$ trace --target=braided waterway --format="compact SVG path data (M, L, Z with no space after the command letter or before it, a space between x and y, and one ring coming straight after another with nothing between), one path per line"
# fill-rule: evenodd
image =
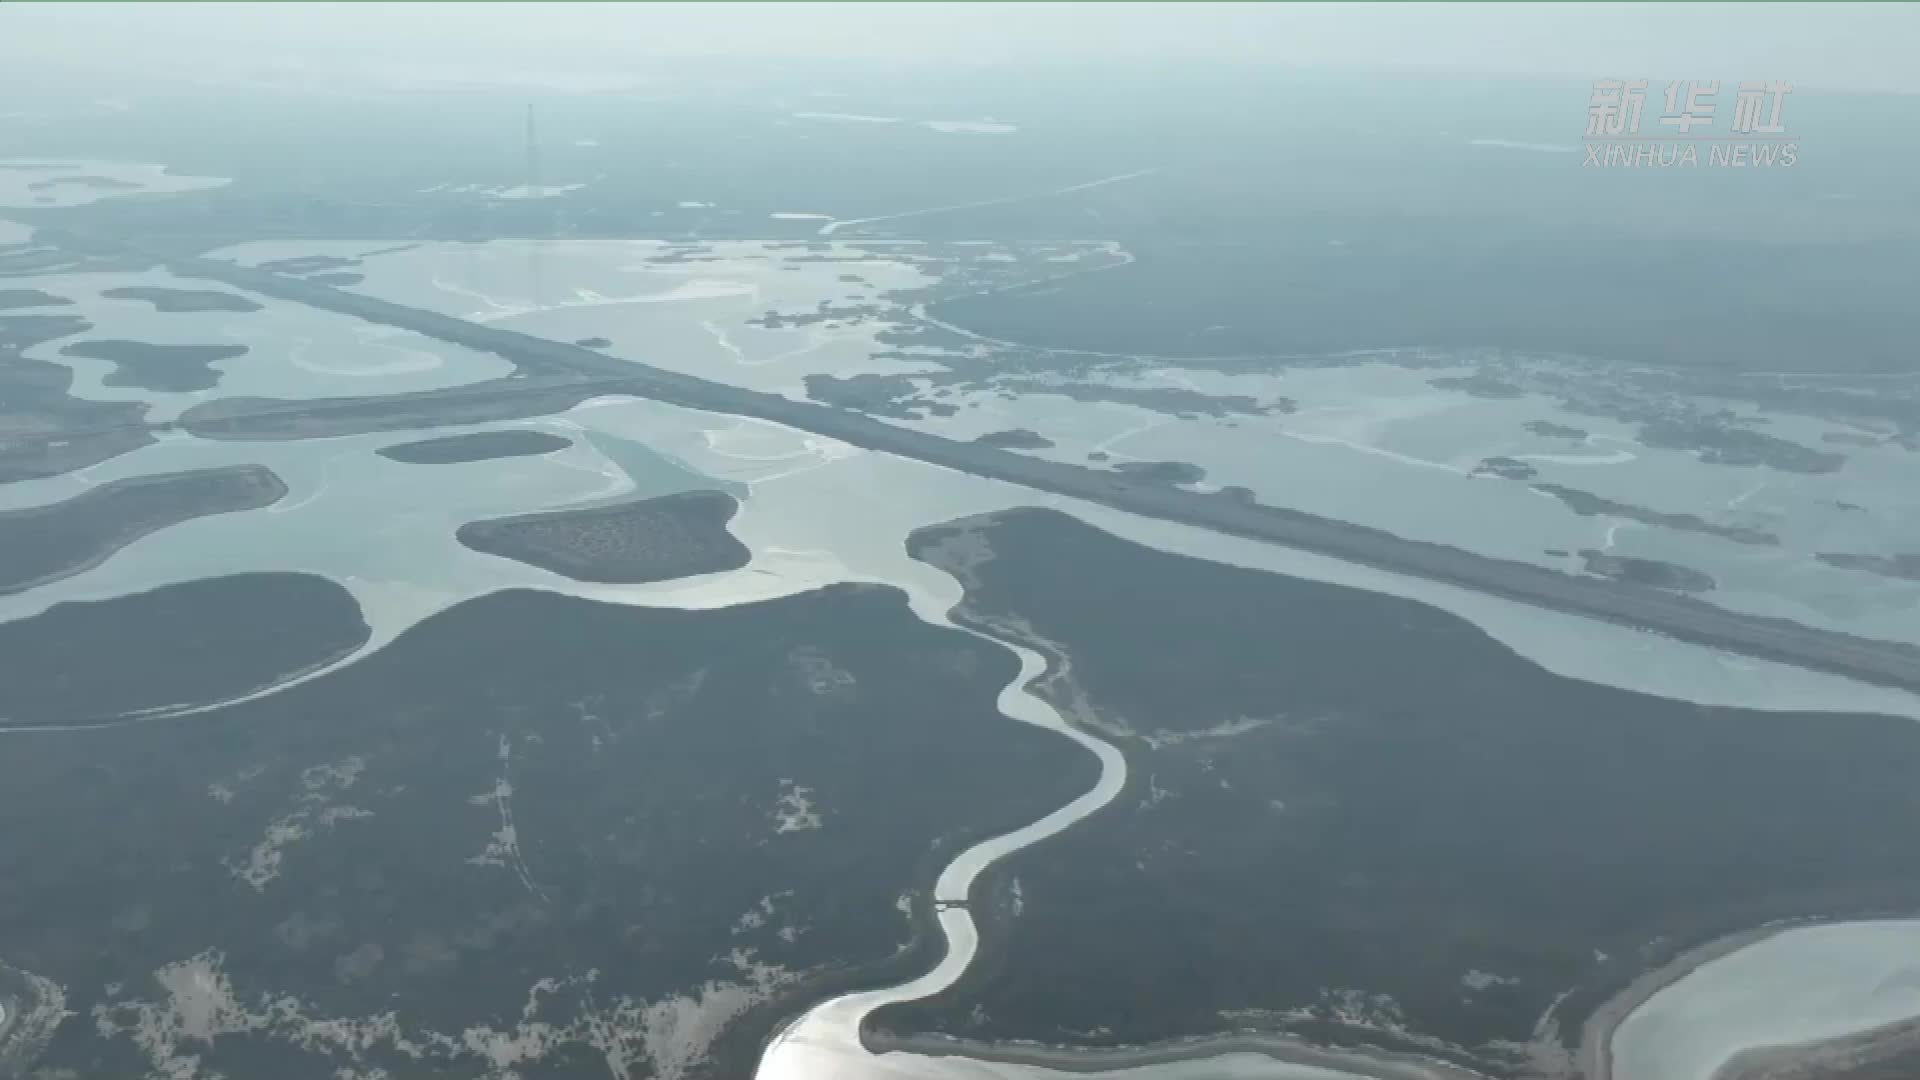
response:
M837 443L802 431L628 399L602 399L555 417L517 425L567 435L575 446L548 456L426 467L390 462L373 451L420 436L412 433L273 443L215 443L179 436L74 474L0 488L0 510L57 501L121 476L250 462L270 466L288 483L289 495L267 510L197 519L145 537L83 573L0 601L0 619L27 617L63 600L98 599L248 569L305 570L339 581L355 594L374 633L355 662L438 610L502 588L537 587L612 603L700 609L760 601L845 581L883 583L905 591L917 616L944 626L963 592L952 576L907 557L905 539L916 528L1021 505L1051 505L1135 542L1215 561L1405 596L1458 614L1547 668L1562 674L1687 700L1752 708L1836 709L1920 715L1912 696L1759 661L1254 542L1131 516ZM1134 1060L1012 1047L1007 1054L1047 1061L986 1061L951 1052L870 1052L860 1040L860 1020L881 1005L926 997L951 986L975 959L979 932L963 907L945 907L937 916L947 949L932 971L899 985L836 998L804 1012L770 1044L758 1074L771 1080L1034 1076L1091 1062L1104 1071L1159 1078L1409 1076L1407 1061L1282 1061L1279 1044L1253 1052L1243 1040L1141 1050ZM590 586L460 547L452 535L460 523L476 518L717 484L742 495L742 509L729 527L753 553L742 570L644 586ZM1114 747L1072 726L1026 688L1046 664L1025 642L1000 642L1020 654L1021 673L998 697L1008 715L1071 737L1102 760L1096 787L1035 822L963 852L938 876L933 899L964 902L974 878L994 861L1069 827L1109 802L1124 784L1125 765ZM1657 1034L1619 1055L1663 1055ZM182 713L163 711L127 721L163 722Z

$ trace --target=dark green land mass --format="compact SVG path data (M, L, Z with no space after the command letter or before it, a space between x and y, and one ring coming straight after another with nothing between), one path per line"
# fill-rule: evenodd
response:
M1205 469L1189 463L1170 461L1126 461L1113 466L1113 471L1140 482L1172 486L1199 483L1205 479Z
M277 502L288 490L278 476L263 466L245 465L128 478L98 485L71 499L47 505L0 512L0 595L23 591L97 566L123 547L155 531L202 516L259 508Z
M1784 471L1815 474L1836 472L1847 460L1843 454L1812 449L1779 437L1741 427L1699 422L1676 422L1663 420L1642 425L1640 441L1648 446L1692 450L1703 462L1745 466L1763 465Z
M1674 530L1700 533L1739 543L1763 546L1777 546L1780 542L1777 536L1756 528L1715 524L1692 513L1675 513L1655 510L1615 500L1558 484L1534 483L1534 489L1558 498L1575 513L1584 516L1607 515Z
M392 460L412 464L447 464L519 456L531 456L552 453L572 445L570 439L544 432L512 430L473 433L398 444L380 448L375 453Z
M1529 421L1524 427L1531 433L1545 437L1551 437L1577 440L1586 439L1588 432L1580 428L1545 420Z
M190 433L203 438L285 440L505 421L562 412L593 396L631 386L626 381L532 379L509 376L446 389L371 396L298 399L223 397L195 404L180 414L180 425Z
M134 387L160 392L190 392L211 389L219 383L220 373L211 365L245 355L249 350L245 345L173 345L124 340L95 340L73 343L62 348L62 354L108 361L116 365L116 370L102 379L105 386Z
M1250 177L1273 172L1255 166L1242 175L1163 174L1086 196L1134 259L1124 267L1047 283L1044 288L989 291L944 300L930 308L935 317L983 335L1038 347L1171 357L1296 356L1409 346L1585 355L1679 369L1773 371L1896 371L1909 369L1920 321L1895 284L1920 277L1920 258L1898 234L1846 244L1796 242L1789 257L1768 240L1739 235L1692 236L1687 243L1657 244L1638 230L1504 214L1337 212L1288 206L1274 190L1255 190ZM1674 320L1670 297L1702 280L1690 301L1722 318ZM1776 272L1768 281L1717 273L1724 265L1767 265ZM1540 192L1580 183L1555 175L1537 179ZM1495 188L1514 182L1509 173L1490 182Z
M88 331L92 324L79 315L66 314L0 315L0 484L48 476L85 467L148 444L153 439L141 421L146 407L138 403L87 401L69 395L73 374L68 366L23 355L27 348Z
M11 362L17 354L28 348L63 337L85 332L92 328L92 323L81 315L68 313L34 313L36 314L0 316L0 354Z
M690 491L592 508L537 513L464 524L456 531L459 542L471 549L516 560L581 581L629 584L645 583L733 569L746 565L752 553L725 528L738 507L735 498L719 491Z
M1653 587L1671 589L1684 592L1705 592L1716 588L1715 579L1709 574L1686 566L1648 558L1612 555L1595 549L1583 549L1579 553L1584 562L1584 569L1590 573Z
M1029 429L1020 428L992 432L976 437L972 442L981 445L1003 449L1046 449L1054 446L1053 441L1040 434Z
M1872 435L1847 431L1824 432L1821 437L1823 442L1830 444L1860 447L1874 447L1891 440L1886 436Z
M1438 388L1455 390L1479 397L1499 399L1512 399L1524 396L1524 391L1491 375L1478 373L1469 376L1437 377L1430 380L1430 384Z
M104 600L56 604L40 614L0 624L0 727L60 727L107 721L134 711L225 701L335 660L366 643L370 633L352 596L340 585L321 577L296 573L250 573L188 582Z
M1840 568L1858 570L1893 578L1920 581L1920 554L1906 553L1882 555L1851 553L1819 553L1816 557L1826 564Z
M147 301L158 311L167 313L216 311L240 313L248 313L262 310L262 305L243 296L216 290L182 289L152 286L130 286L101 291L100 295L109 298Z
M1010 651L916 618L895 589L840 586L776 601L700 612L607 605L534 590L498 592L432 616L374 654L297 687L198 717L41 738L14 736L0 760L0 816L37 825L0 831L0 956L65 988L68 1018L36 1066L48 1075L146 1077L166 1046L143 1049L130 1029L145 1006L170 1014L168 990L154 978L172 965L215 966L257 1027L168 1044L226 1076L331 1077L341 1071L448 1080L492 1072L478 1028L505 1036L553 1025L515 1071L562 1080L606 1080L606 1045L629 1055L631 1080L663 1076L683 1040L695 1075L747 1076L770 1029L826 993L912 977L936 961L941 946L922 893L956 850L1041 816L1093 784L1093 758L1068 740L1002 716L995 698L1019 667ZM144 617L88 650L87 678L141 685L156 623ZM306 621L290 607L249 625L246 649ZM238 658L202 654L203 680ZM203 593L198 617L215 620L224 610ZM12 700L15 652L0 648ZM700 1029L709 1022L720 1037L709 1053Z
M873 415L908 419L918 417L923 412L935 415L953 415L958 409L952 404L930 400L922 395L920 384L916 377L896 374L863 373L845 378L826 374L808 374L803 379L809 398L824 403Z
M73 303L70 299L54 295L38 289L0 289L0 311L34 307L56 307L69 306Z
M1180 387L1139 387L1097 382L1061 382L1051 379L1013 376L994 380L996 388L1004 391L1034 394L1054 394L1085 402L1113 402L1180 416L1205 416L1221 418L1237 415L1284 414L1294 412L1298 403L1284 397L1263 402L1247 395L1213 394Z
M72 256L56 249L31 249L8 252L0 250L0 277L17 276L34 276L70 268L78 261Z
M1494 456L1482 460L1474 470L1473 475L1489 475L1512 480L1532 480L1537 474L1537 469L1525 462L1508 456Z
M976 888L971 907L986 924L983 958L952 992L877 1016L881 1029L1080 1045L1124 1045L1245 1028L1288 1030L1332 1040L1394 1041L1341 1024L1357 1010L1460 1048L1451 1055L1503 1076L1522 1071L1493 1041L1524 1042L1555 999L1562 1033L1630 978L1688 944L1790 915L1854 915L1920 906L1920 851L1910 841L1920 810L1920 730L1908 718L1707 708L1560 677L1517 655L1463 619L1403 599L1174 556L1123 541L1058 513L1030 509L923 530L909 540L914 557L953 571L967 588L959 617L993 634L1026 640L1052 661L1038 688L1072 715L1110 735L1128 757L1128 785L1115 802L1065 833L994 866Z
M1909 1080L1920 1075L1920 1021L1909 1020L1810 1044L1757 1047L1736 1054L1714 1072L1714 1080Z

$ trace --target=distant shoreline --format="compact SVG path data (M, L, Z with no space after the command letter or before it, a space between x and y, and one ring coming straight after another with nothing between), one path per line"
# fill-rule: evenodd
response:
M1435 1059L1383 1050L1349 1050L1321 1047L1287 1036L1250 1033L1210 1036L1176 1042L1117 1048L1071 1048L1029 1043L996 1043L930 1034L902 1035L866 1032L861 1039L871 1053L903 1052L932 1057L960 1056L993 1063L1033 1066L1074 1073L1095 1073L1244 1054L1260 1055L1285 1063L1343 1071L1378 1080L1483 1080L1482 1074Z
M1574 577L1528 563L1499 559L1294 510L1152 484L893 425L864 414L735 387L574 346L213 259L161 256L159 261L178 276L218 280L233 287L406 330L511 359L521 375L569 374L578 380L617 379L623 392L678 406L770 421L873 450L1138 514L1302 550L1529 605L1654 631L1680 640L1895 688L1920 691L1920 650L1911 645L1810 627L1785 619L1738 612L1658 590ZM440 394L311 403L225 400L189 409L181 425L204 438L281 438L418 424L418 404L448 405ZM116 241L45 230L52 245L84 253L125 251ZM504 413L526 415L527 404L483 397L468 406L496 420ZM557 392L574 403L591 394L577 383ZM492 383L493 393L516 385L507 378ZM324 420L310 415L316 406L331 410Z
M1241 1033L1195 1037L1172 1042L1113 1048L1080 1048L1025 1042L995 1042L935 1034L900 1034L863 1030L862 1043L871 1054L898 1052L933 1057L961 1057L984 1062L1037 1067L1078 1074L1091 1074L1239 1055L1259 1055L1284 1063L1342 1071L1373 1080L1484 1080L1481 1073L1434 1058L1383 1050L1322 1047L1280 1034ZM1784 920L1724 935L1683 951L1668 962L1645 972L1600 1006L1586 1019L1570 1076L1586 1080L1631 1080L1614 1076L1610 1045L1620 1026L1656 995L1711 963L1790 931L1866 920L1862 917L1815 917ZM1849 1036L1767 1049L1767 1065L1776 1066L1819 1053L1840 1041L1863 1047L1912 1041L1920 1016ZM1727 1068L1740 1064L1738 1057L1717 1068L1710 1080L1734 1080L1745 1073L1727 1074Z

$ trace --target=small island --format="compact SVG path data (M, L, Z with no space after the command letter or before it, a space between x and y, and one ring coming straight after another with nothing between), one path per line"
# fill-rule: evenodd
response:
M1003 449L1044 449L1051 448L1055 445L1053 441L1036 432L1024 428L998 431L981 435L972 440L977 445Z
M1535 420L1524 425L1527 431L1537 436L1577 440L1585 440L1589 433L1580 428L1545 420Z
M579 581L607 584L642 584L740 568L748 563L751 552L725 528L738 508L734 497L718 491L698 490L598 507L538 513L469 523L458 528L456 539L469 549L521 562Z
M1488 475L1511 480L1532 480L1537 474L1537 470L1525 462L1511 457L1497 456L1483 459L1473 471L1472 476Z
M883 316L887 310L879 304L864 304L835 307L831 302L822 300L815 310L785 313L769 310L756 319L747 320L748 325L769 329L794 328L820 324L856 325Z
M509 430L473 433L414 441L380 448L375 452L381 457L408 464L451 464L520 456L536 456L555 452L573 445L572 440L548 433L528 430Z
M1857 570L1897 579L1920 581L1920 554L1903 553L1888 556L1864 554L1836 553L1818 553L1815 557L1825 564L1839 568Z
M52 248L11 245L0 256L0 276L25 276L43 273L50 273L73 268L80 263L76 257Z
M1199 483L1205 479L1206 474L1203 468L1189 463L1168 461L1128 461L1113 466L1113 471L1124 475L1131 479L1146 483L1173 486Z
M1807 474L1822 474L1837 471L1846 460L1843 454L1815 450L1779 437L1741 427L1727 426L1704 421L1690 422L1662 419L1641 426L1640 441L1648 447L1691 451L1702 463L1741 466L1762 465L1785 471Z
M66 501L0 513L0 550L8 554L0 564L0 595L20 592L96 567L120 549L153 532L203 516L261 508L279 501L288 490L276 473L259 465L243 465L127 478L102 484Z
M809 374L802 379L809 397L816 402L874 415L902 419L919 419L922 411L941 416L951 416L958 410L953 405L923 398L921 383L929 381L926 376L866 373L843 378L824 374Z
M612 343L610 339L603 337L596 336L578 339L573 343L580 347L594 349L602 349L610 347Z
M1117 385L1109 382L1064 382L1050 377L1010 375L993 379L992 385L1010 395L1037 394L1060 396L1083 402L1103 402L1128 405L1182 418L1205 417L1224 419L1233 416L1285 415L1297 412L1298 402L1289 397L1275 396L1264 400L1242 394L1213 394L1182 387Z
M1612 500L1586 491L1548 483L1532 484L1533 489L1557 498L1576 514L1583 516L1613 516L1654 526L1715 536L1739 543L1761 546L1777 546L1780 542L1777 536L1755 528L1714 524L1694 514L1664 512Z
M0 311L37 307L70 306L73 301L36 289L0 289Z
M168 313L219 311L224 312L247 313L263 310L263 305L245 297L217 290L197 289L181 289L153 286L131 286L103 290L100 295L107 298L149 302L157 312Z
M1476 397L1495 399L1514 399L1524 396L1525 391L1490 374L1482 372L1464 376L1447 376L1430 379L1428 384L1436 388L1458 391Z
M1593 549L1583 549L1580 553L1587 573L1635 584L1692 593L1712 591L1717 583L1709 574L1687 567L1654 559L1612 555Z
M339 270L360 265L359 259L327 255L311 255L279 259L259 263L256 268L263 271L294 275L304 275L322 271Z
M1884 441L1881 437L1858 432L1834 431L1823 433L1822 441L1829 444L1862 447L1874 447L1880 445Z
M61 350L64 355L102 360L115 364L116 370L103 378L103 386L130 387L160 392L192 392L211 389L218 384L221 375L211 365L244 355L250 350L245 345L173 345L124 340L95 340L68 345Z
M179 426L198 438L232 440L283 440L502 422L562 412L602 391L603 384L580 382L530 386L528 380L506 377L474 383L454 390L412 391L369 396L295 399L242 396L221 397L197 403L180 413Z

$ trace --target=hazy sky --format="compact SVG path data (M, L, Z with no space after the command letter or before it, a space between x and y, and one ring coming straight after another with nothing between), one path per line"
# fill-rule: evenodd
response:
M1730 5L1492 4L791 4L8 4L0 4L0 64L58 60L129 73L207 73L288 66L391 73L394 65L417 62L423 71L585 70L648 57L722 55L743 58L867 58L978 63L1046 59L1207 58L1253 60L1303 68L1666 78L1723 77L1790 80L1800 87L1920 92L1920 5L1819 3Z

